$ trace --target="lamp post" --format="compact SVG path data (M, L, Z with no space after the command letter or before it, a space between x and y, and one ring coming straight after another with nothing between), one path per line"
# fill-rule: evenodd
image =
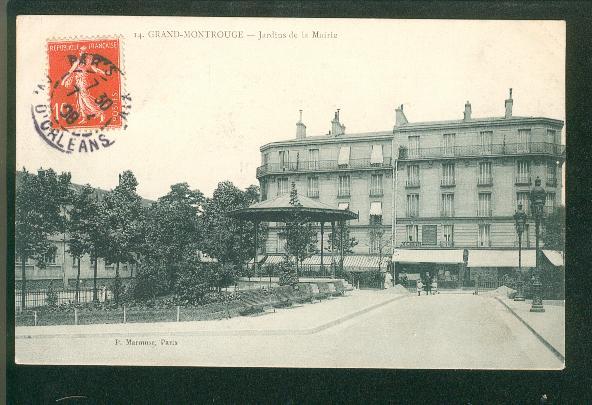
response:
M522 205L520 202L518 205L518 209L513 217L515 221L515 225L518 238L518 248L519 246L518 254L518 275L517 288L518 290L515 296L514 301L524 301L522 274L521 261L521 250L522 234L525 228L527 216L523 209Z
M546 198L546 191L542 188L540 179L538 176L535 181L535 187L531 190L530 195L531 211L535 221L536 251L536 264L533 285L533 299L530 312L545 312L542 300L542 285L540 279L540 262L539 258L540 254L539 247L539 230Z

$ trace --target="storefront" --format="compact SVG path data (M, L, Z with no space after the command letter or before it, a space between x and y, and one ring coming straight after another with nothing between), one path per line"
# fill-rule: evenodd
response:
M457 288L463 285L464 275L463 249L396 249L393 255L393 261L395 265L395 278L397 283L406 284L411 287L420 277L424 282L429 279L437 278L439 288Z

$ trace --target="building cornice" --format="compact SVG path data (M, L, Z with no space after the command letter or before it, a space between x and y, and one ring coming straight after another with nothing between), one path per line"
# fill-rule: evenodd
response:
M404 124L405 125L395 126L393 130L395 134L401 132L409 132L435 130L457 129L489 127L493 126L497 127L504 126L515 126L539 124L544 124L562 128L565 123L560 120L543 117L523 117L501 118L490 119L476 119L465 121L433 121Z
M344 135L334 136L326 135L326 137L314 137L272 142L266 144L260 147L260 151L263 152L268 149L275 147L289 147L306 146L328 144L339 144L363 142L382 140L391 141L394 133L385 131L383 132L372 133L367 135L357 135L353 136Z

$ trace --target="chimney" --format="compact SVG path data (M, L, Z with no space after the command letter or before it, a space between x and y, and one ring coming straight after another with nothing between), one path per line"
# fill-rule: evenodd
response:
M396 126L400 126L408 123L408 121L403 111L403 104L401 104L400 107L395 109L396 115L395 127Z
M335 113L334 119L331 121L332 125L331 135L336 136L344 134L345 130L345 126L339 122L339 115L340 109L338 109Z
M296 139L304 139L306 136L306 126L302 121L302 110L299 110L299 120L296 124L297 127L296 132Z
M45 172L46 172L43 168L39 168L41 169L38 169L38 177L43 177L45 176Z
M465 105L464 116L464 121L468 121L471 120L471 114L472 110L471 109L471 105L469 101L467 101Z
M510 88L509 91L509 98L505 100L505 118L511 118L512 116L513 99L512 98L512 88Z

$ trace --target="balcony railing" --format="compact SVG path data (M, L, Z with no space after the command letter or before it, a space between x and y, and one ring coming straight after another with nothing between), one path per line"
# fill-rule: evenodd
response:
M418 241L403 241L405 242L401 242L401 247L420 247L422 246L422 242Z
M480 186L492 186L493 182L493 180L492 176L482 177L481 175L479 178L478 176L477 185Z
M454 241L441 241L440 243L440 247L454 247Z
M515 181L515 185L531 185L532 183L531 177L526 175L524 175L516 177Z
M442 209L440 212L440 216L443 217L454 217L454 210L448 210Z
M410 159L426 159L444 157L460 157L483 156L512 155L521 155L528 154L543 155L564 158L565 152L565 146L560 144L544 142L535 142L527 145L520 143L514 143L483 145L468 145L449 147L416 148L410 149L402 146L399 150L399 159L405 160Z
M339 190L337 196L338 197L349 197L351 196L350 191L351 190Z
M348 164L342 165L338 164L338 160L301 161L297 162L273 163L269 163L258 167L256 173L257 177L269 174L273 174L293 172L327 171L337 171L359 169L392 168L392 162L390 157L385 157L382 163L371 163L371 159L350 159Z
M420 183L419 179L412 179L410 180L406 180L406 188L416 188L420 187Z
M319 196L319 190L308 190L307 192L307 196L311 198L318 198Z
M371 189L369 194L370 194L371 197L379 197L384 195L382 187L381 189Z
M444 178L442 179L441 180L441 187L454 187L455 185L455 179L453 178Z

